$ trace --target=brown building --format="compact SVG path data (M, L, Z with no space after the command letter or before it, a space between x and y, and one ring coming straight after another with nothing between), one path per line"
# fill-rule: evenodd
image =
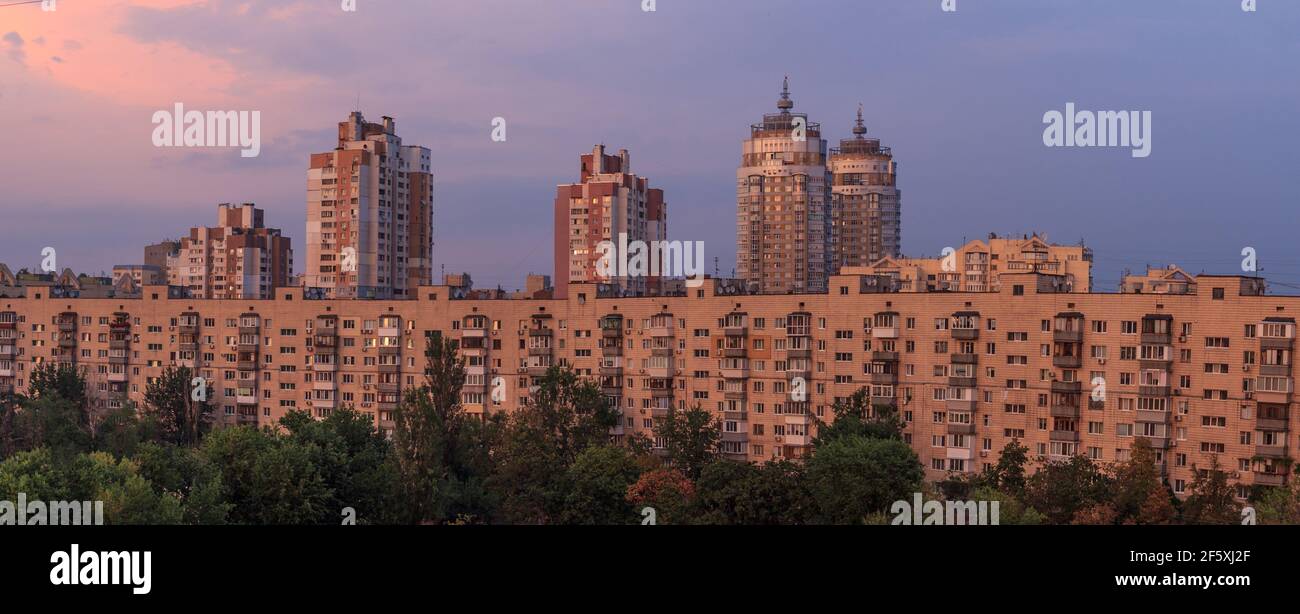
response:
M367 122L358 110L338 125L338 145L333 152L311 154L307 186L307 260L303 283L333 298L405 298L412 295L418 286L432 284L433 216L431 163L429 148L403 145L391 117L384 117L381 123Z
M1145 275L1134 275L1126 272L1122 279L1120 291L1124 293L1171 294L1196 293L1196 287L1194 277L1175 265L1159 268L1148 267Z
M883 258L899 256L901 237L901 193L897 186L897 167L890 148L881 146L879 139L868 137L860 106L853 131L854 138L840 140L840 146L829 151L829 166L832 178L832 238L834 271L845 267L858 267L871 265Z
M764 114L762 122L750 126L750 137L743 142L741 163L737 172L737 276L745 280L756 293L780 293L825 292L828 275L832 271L833 242L831 222L831 175L827 165L827 147L819 124L809 122L806 114L792 112L794 104L790 97L787 78L777 105L778 113Z
M168 259L169 285L185 287L192 296L197 298L258 299L271 297L274 289L288 286L293 264L290 239L281 235L280 230L265 227L262 210L250 203L236 205L218 204L217 227L193 227L187 236L181 239L176 255Z
M272 424L291 408L305 409L320 417L338 405L353 405L388 428L401 391L421 382L424 336L438 334L457 339L469 366L463 400L469 412L511 411L550 365L565 365L594 380L624 417L612 435L651 434L656 417L698 404L717 413L727 455L752 461L801 457L835 401L867 386L874 404L895 406L906 421L905 435L933 479L987 467L1010 440L1019 440L1040 461L1081 453L1102 463L1123 461L1138 436L1154 443L1161 473L1179 495L1215 455L1243 494L1251 484L1286 484L1294 448L1295 319L1300 297L1266 296L1261 279L1198 275L1194 294L1067 294L1063 277L1036 273L1005 273L998 292L883 293L872 276L834 275L828 294L744 295L712 279L678 297L605 298L592 283L571 285L566 300L457 300L446 286L422 287L412 301L306 300L303 287L279 289L273 300L209 300L169 297L164 287L146 287L140 299L55 299L32 287L24 298L0 298L0 388L24 391L33 362L68 361L87 367L92 393L105 408L141 398L146 381L174 363L194 366L214 384L217 413L230 423Z
M1070 292L1089 292L1091 288L1092 251L1086 247L1053 244L1036 234L1020 238L991 236L986 240L972 241L937 258L885 258L864 267L847 267L840 270L845 274L877 275L891 277L899 291L912 292L954 291L961 292L995 292L1000 289L1002 275L1032 272L1063 276Z
M631 173L629 152L624 148L616 155L606 155L604 145L597 145L590 154L581 155L579 183L558 185L554 206L554 267L557 297L563 298L569 283L605 283L614 291L630 295L646 295L659 287L660 270L641 273L620 270L633 248L624 247L639 241L645 250L667 240L667 207L661 189L650 188L648 179ZM624 250L611 252L609 246Z
M148 267L155 267L159 272L159 277L164 280L170 279L169 264L177 256L180 246L180 240L165 240L156 244L148 245L144 249L144 265Z

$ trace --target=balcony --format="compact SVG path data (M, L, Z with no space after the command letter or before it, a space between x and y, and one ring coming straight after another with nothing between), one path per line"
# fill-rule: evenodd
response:
M1053 341L1063 343L1081 343L1083 339L1083 332L1079 329L1073 330L1053 330Z
M238 333L241 335L249 335L260 336L260 325L246 325L242 323L238 328Z
M651 413L652 417L657 419L666 417L670 414L672 410L670 407L658 406L651 406Z
M536 338L549 338L554 336L554 331L549 328L536 326L528 329L528 336Z
M652 325L647 330L648 335L653 338L665 338L674 336L674 326L671 324L666 324L664 325Z
M949 399L945 401L947 411L966 412L972 412L976 411L977 405L977 401L973 400Z
M486 338L488 335L488 331L483 328L461 328L461 339L474 338ZM386 336L398 336L396 333ZM382 334L383 329L380 329Z
M731 347L723 347L723 357L728 358L744 358L747 354L746 348L742 347L735 348Z
M1259 367L1259 374L1262 376L1285 377L1289 377L1292 372L1292 365L1273 365L1261 364Z
M894 372L881 372L879 373L871 373L870 379L870 383L874 385L896 385L898 381L898 374Z
M721 432L721 441L726 442L741 443L745 443L749 441L749 437L747 432Z
M1080 442L1080 435L1077 431L1067 430L1054 430L1050 432L1049 438L1051 441L1074 442Z
M1145 437L1150 443L1153 449L1162 450L1168 449L1170 445L1170 439L1167 437L1159 437L1147 436Z
M1171 390L1170 386L1146 385L1139 385L1139 396L1164 398L1171 396Z
M967 341L971 341L978 340L979 336L979 328L952 328L952 338L956 340Z
M1256 429L1266 431L1285 431L1289 430L1287 418L1272 418L1258 417L1256 421Z
M337 382L333 380L316 380L312 382L312 390L335 390L337 387Z
M336 406L336 399L313 399L311 402L312 408L320 410L333 410Z
M602 364L599 368L599 375L603 377L622 377L624 370L621 364L610 365Z
M1286 451L1286 447L1283 445L1274 446L1258 445L1255 451L1255 456L1263 458L1268 458L1279 459L1287 457Z
M1050 408L1050 414L1052 417L1071 418L1079 418L1081 415L1081 409L1077 405L1057 404L1053 404Z
M957 435L973 435L975 432L975 425L968 423L957 423L949 422L947 425L947 433Z
M258 403L258 399L255 393L247 394L240 393L236 395L236 403L240 405L255 405Z
M646 369L648 377L657 378L664 379L673 377L675 371L673 365L663 365L659 366L651 366Z
M1077 355L1069 356L1057 355L1059 356L1053 356L1052 363L1054 367L1069 369L1077 369L1082 367L1082 357Z
M899 362L899 353L896 351L872 351L872 362Z
M109 349L125 350L129 348L130 340L123 338L121 339L110 339L109 344Z
M728 337L740 337L742 338L747 336L748 328L743 324L736 324L734 325L730 324L724 327L724 335Z
M973 451L971 448L959 447L950 447L946 449L946 458L950 459L971 460L973 457Z
M61 348L75 348L77 344L76 338L73 334L61 333L58 340L58 346Z
M1287 474L1281 473L1275 473L1257 471L1253 472L1254 484L1266 486L1285 486Z
M976 377L970 376L950 376L948 379L948 384L950 387L961 388L972 388L976 387Z
M721 377L725 379L744 379L750 377L750 370L747 368L724 368L720 370Z
M790 348L786 350L787 358L794 359L804 359L811 358L811 348Z
M400 373L401 365L395 362L393 363L379 363L377 366L378 373L385 374L391 374Z
M551 346L530 346L528 349L528 356L549 356L554 352Z
M1073 381L1069 382L1057 380L1053 380L1051 383L1051 391L1055 393L1074 394L1079 394L1082 390L1082 382L1078 381Z
M401 349L399 346L389 345L382 345L377 347L377 352L379 356L401 356ZM475 355L481 355L480 353Z
M15 377L15 372L12 366L0 366L0 377Z
M1136 410L1135 422L1158 423L1168 423L1169 419L1169 413L1165 411L1141 410Z
M896 326L879 326L871 328L872 337L876 339L897 339L899 336L899 327L895 325Z
M1147 333L1145 332L1140 335L1140 342L1145 345L1170 345L1172 342L1172 335L1168 333Z
M955 353L951 355L951 364L977 364L979 355L971 353Z
M0 357L10 358L16 355L15 345L0 345Z
M1291 338L1273 337L1260 337L1260 349L1291 349L1295 341Z
M124 371L122 372L111 372L107 374L107 381L117 383L123 383L128 381L128 374Z
M237 369L241 371L253 371L259 369L259 364L257 360L238 360L236 364Z
M673 396L673 389L668 387L653 387L650 389L652 398L659 399L671 399Z

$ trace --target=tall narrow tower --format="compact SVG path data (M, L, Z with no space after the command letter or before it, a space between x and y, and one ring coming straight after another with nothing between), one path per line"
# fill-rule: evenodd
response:
M877 138L868 138L860 105L853 130L854 138L840 141L840 146L830 150L829 166L832 177L832 215L833 271L848 266L868 266L885 257L898 257L900 249L900 218L901 194L896 185L897 168L889 147L882 147Z
M307 259L304 282L307 287L320 288L330 298L414 298L418 286L432 284L432 184L430 150L419 146L403 146L392 118L384 117L381 124L366 122L359 110L338 124L338 145L333 152L312 154L309 162L307 200Z
M809 122L805 114L792 112L794 104L790 96L787 76L777 106L778 112L764 115L762 122L751 126L751 135L742 145L742 160L737 173L737 273L753 290L764 293L821 292L826 290L831 262L830 175L827 165L827 146L818 124Z

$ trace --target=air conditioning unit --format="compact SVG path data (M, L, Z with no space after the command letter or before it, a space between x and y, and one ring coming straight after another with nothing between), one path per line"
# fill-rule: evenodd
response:
M1178 339L1180 343L1185 343L1187 339L1186 335L1180 335Z
M1244 393L1245 399L1248 400L1252 400L1254 396L1253 394L1254 393L1249 391Z
M1175 417L1175 421L1176 421L1180 422L1184 420L1184 416L1180 414L1176 414Z
M1242 369L1245 372L1249 372L1251 368L1251 364L1243 364Z
M1098 364L1100 365L1104 365L1106 364L1106 360L1105 358L1102 358L1098 359Z
M986 457L990 454L988 450L981 450L980 453L980 457Z

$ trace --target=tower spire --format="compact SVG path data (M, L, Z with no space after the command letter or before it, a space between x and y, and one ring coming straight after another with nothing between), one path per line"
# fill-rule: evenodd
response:
M864 137L867 132L867 128L865 126L863 116L863 106L861 102L858 108L855 126L853 129L853 134L860 139Z
M786 75L783 81L783 90L780 99L777 104L777 108L784 113L788 113L793 108L794 104L790 97L789 90L789 82L788 75Z

